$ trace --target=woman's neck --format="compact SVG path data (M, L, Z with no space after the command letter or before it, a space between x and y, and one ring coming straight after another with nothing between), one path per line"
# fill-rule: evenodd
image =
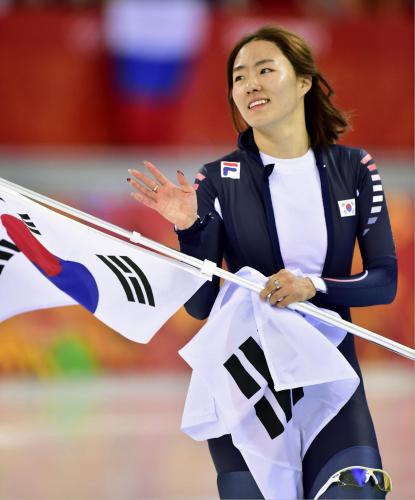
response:
M260 151L271 156L279 158L294 158L305 155L309 148L309 138L305 126L300 128L300 130L289 130L265 131L253 128L254 139L257 146Z

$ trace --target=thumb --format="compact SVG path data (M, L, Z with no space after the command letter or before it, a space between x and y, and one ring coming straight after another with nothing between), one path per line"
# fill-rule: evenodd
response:
M189 184L183 172L179 170L177 170L177 177L179 184L183 191L188 193L192 191L193 191L193 187Z

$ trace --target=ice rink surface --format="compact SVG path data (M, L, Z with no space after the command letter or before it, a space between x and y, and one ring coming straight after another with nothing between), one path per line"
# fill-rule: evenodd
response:
M187 388L188 376L174 374L64 379L56 381L43 381L22 379L4 380L0 383L0 500L137 500L150 499L205 500L217 498L215 473L206 444L193 441L180 431L180 420ZM415 500L414 474L415 470L415 447L414 372L406 365L363 366L367 394L379 440L385 469L393 476L394 488L389 500Z

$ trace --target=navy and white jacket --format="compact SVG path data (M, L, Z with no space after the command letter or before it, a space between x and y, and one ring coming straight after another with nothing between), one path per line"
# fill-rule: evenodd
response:
M397 264L394 244L382 184L373 159L366 151L339 145L331 145L327 148L314 150L320 178L328 240L327 250L322 276L327 287L327 293L318 292L312 300L316 305L336 311L345 319L350 321L350 307L390 303L394 299L397 285ZM245 266L252 267L268 277L284 267L279 246L268 181L273 165L263 166L250 128L239 136L238 149L218 160L204 166L196 176L196 180L199 220L189 229L177 232L182 252L201 259L208 259L221 266L223 257L231 273ZM355 450L372 449L377 453L377 442L362 382L352 397L331 422L321 431L308 450L303 460L303 479L305 491L309 491L318 473L327 461L338 453L350 448ZM186 304L187 312L201 320L208 316L219 290L219 280L215 277L212 282L206 282ZM348 334L339 346L340 351L361 377L360 369L355 351L353 335ZM363 272L350 276L356 239L362 256ZM225 175L223 162L239 162L240 178L236 179ZM353 208L354 215L344 216L346 208L338 206L341 201ZM222 218L215 210L216 198L220 205Z
M397 267L395 250L383 188L374 162L371 156L363 150L337 145L332 145L325 149L314 151L320 176L328 240L327 252L322 275L327 287L327 293L318 292L312 302L319 306L335 310L345 319L350 319L349 307L390 303L396 294ZM284 267L279 246L268 181L273 165L263 167L251 128L239 136L238 149L218 160L204 166L196 176L198 212L201 219L190 229L178 232L181 250L185 253L201 259L209 259L221 266L223 257L231 273L245 266L252 267L268 277ZM205 284L186 305L188 312L195 317L202 319L208 316L219 289L218 279ZM350 276L352 260L357 237L365 271L357 275ZM239 162L240 178L236 179L222 176L221 162ZM339 201L355 200L355 216L342 216ZM220 203L222 217L214 210L215 199Z

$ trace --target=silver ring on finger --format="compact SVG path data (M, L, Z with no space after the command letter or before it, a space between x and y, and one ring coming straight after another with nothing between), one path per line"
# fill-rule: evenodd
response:
M160 184L156 184L152 189L153 192L156 193L157 193L158 190L160 186L158 185Z
M278 290L281 288L280 281L277 279L275 279L274 282L275 289Z

